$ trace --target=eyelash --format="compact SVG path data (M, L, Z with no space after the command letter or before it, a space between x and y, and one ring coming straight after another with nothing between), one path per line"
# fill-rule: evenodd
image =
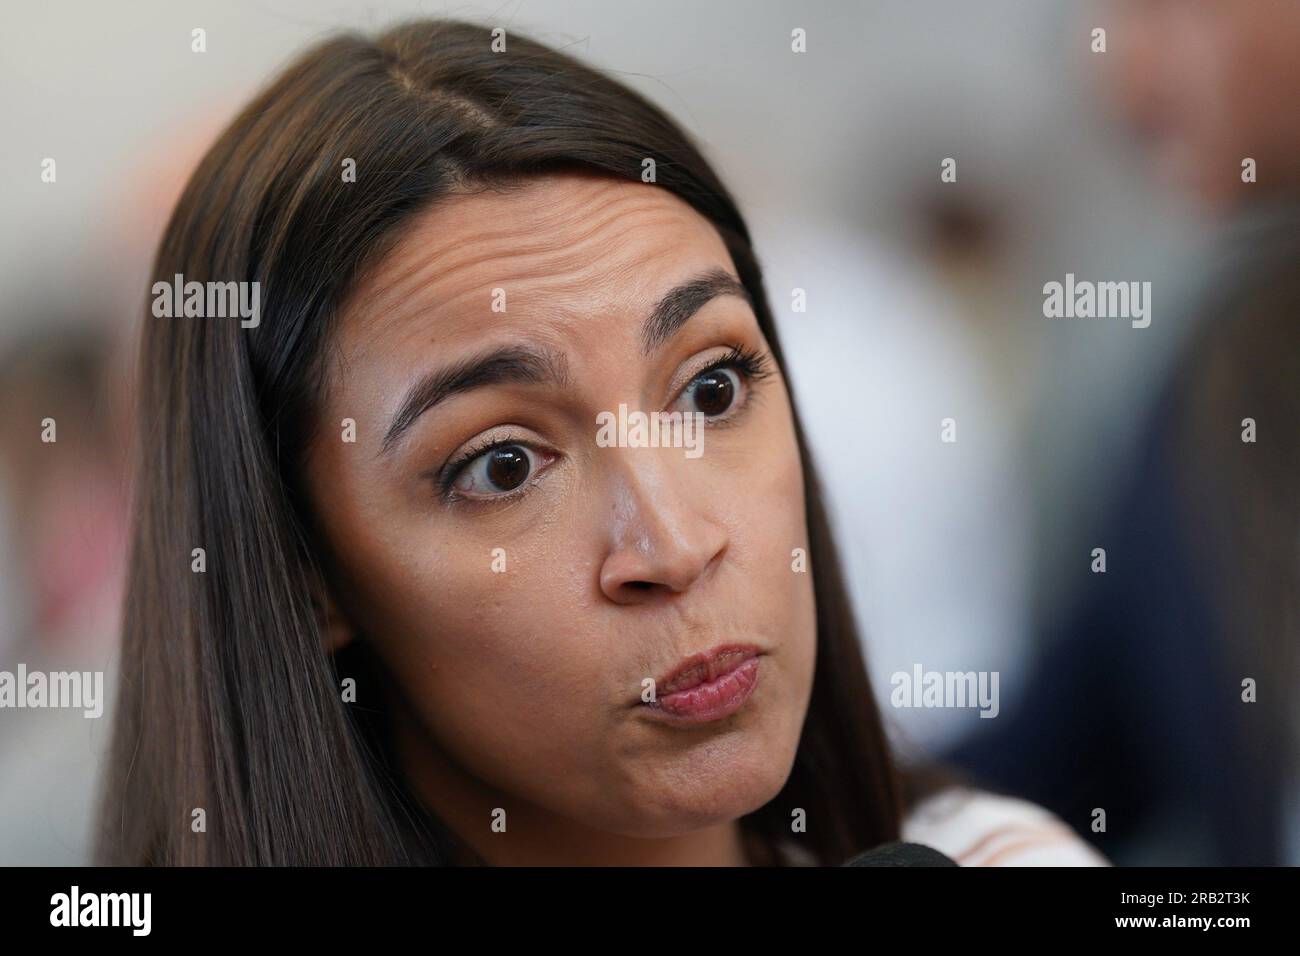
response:
M449 501L461 500L474 503L497 503L510 500L526 492L533 483L532 475L517 489L487 498L472 498L458 494L453 487L463 471L479 457L497 448L528 444L509 436L505 436L482 441L472 446L444 467L437 479L440 496ZM749 386L773 375L773 365L768 355L758 350L732 344L728 353L692 373L686 384L676 395L681 395L692 382L704 375L722 368L735 368ZM735 409L730 418L711 422L713 426L725 425L748 408L753 395L752 389L747 389L743 403Z
M479 457L497 448L526 444L509 436L479 441L471 446L461 455L446 465L438 479L439 490L443 497L450 500L466 496L458 495L454 490L454 484L464 470ZM530 479L513 492L509 492L496 496L491 500L502 500L510 498L525 490L532 483Z
M703 375L721 368L734 368L741 372L748 383L752 384L767 378L772 374L772 365L767 355L755 349L750 349L736 345L732 345L729 352L713 362L694 372L686 385ZM746 394L746 404L737 410L737 414L747 406L750 392Z

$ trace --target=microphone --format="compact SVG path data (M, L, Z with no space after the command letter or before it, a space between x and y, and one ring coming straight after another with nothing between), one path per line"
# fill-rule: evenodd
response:
M959 866L956 862L944 854L930 847L915 843L903 842L891 842L876 847L855 856L842 865L849 867L902 867L925 866Z

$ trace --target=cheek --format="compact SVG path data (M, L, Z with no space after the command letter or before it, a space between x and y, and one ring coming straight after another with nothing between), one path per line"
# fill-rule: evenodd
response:
M426 522L401 526L381 535L359 528L346 573L357 585L348 604L360 638L370 643L420 721L442 749L479 778L515 792L528 792L536 781L562 773L570 779L591 777L613 694L604 634L586 633L578 580L584 571L562 556L576 554L576 543L555 536L563 530L532 527L524 539L494 540L491 532L451 535L432 518Z
M816 650L816 611L813 582L814 574L807 529L803 472L791 408L783 390L774 390L766 398L744 451L733 458L729 452L718 469L725 475L717 484L727 492L716 496L714 505L727 516L731 543L732 579L724 595L734 605L727 609L745 624L768 626L778 648L772 663L781 670L781 701L771 710L782 726L776 735L798 734L811 692Z
M804 695L800 716L810 694L816 646L816 607L814 593L814 577L807 522L803 463L795 435L793 418L787 402L783 409L786 423L782 460L772 468L771 496L784 504L780 520L775 522L779 539L771 542L775 557L772 574L785 584L782 592L789 604L786 614L791 623L791 657L799 676L797 682Z
M735 537L743 543L740 549L746 575L752 577L755 585L751 590L771 598L769 611L788 621L808 623L813 613L812 588L802 463L795 435L793 417L784 392L773 394L764 411L764 421L751 448L745 473L732 484L741 491L734 498Z

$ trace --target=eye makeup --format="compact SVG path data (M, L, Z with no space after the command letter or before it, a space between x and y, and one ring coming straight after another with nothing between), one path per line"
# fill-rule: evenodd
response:
M525 430L516 426L505 425L485 432L460 449L440 468L425 474L433 480L439 499L449 503L484 504L514 500L527 492L543 472L561 457L560 453L541 447L535 439L524 434ZM695 382L714 372L733 369L743 384L743 394L723 412L705 421L713 427L732 425L747 408L753 394L753 385L771 376L775 370L772 358L763 350L730 343L726 351L700 363L677 377L682 384L671 392L675 404ZM461 487L467 474L490 456L518 448L528 463L526 474L515 487L488 494L473 493ZM517 467L517 453L512 456L511 466Z

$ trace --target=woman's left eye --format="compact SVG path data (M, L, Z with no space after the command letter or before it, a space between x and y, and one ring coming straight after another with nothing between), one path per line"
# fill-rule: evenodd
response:
M695 377L682 392L681 400L688 405L683 411L703 413L707 418L716 418L725 414L735 406L745 384L739 372L732 367L722 366L706 370Z

